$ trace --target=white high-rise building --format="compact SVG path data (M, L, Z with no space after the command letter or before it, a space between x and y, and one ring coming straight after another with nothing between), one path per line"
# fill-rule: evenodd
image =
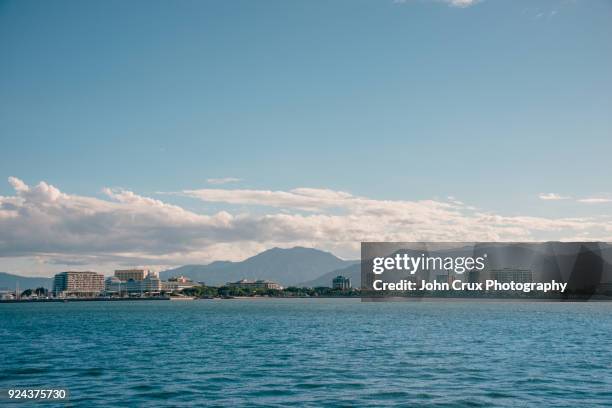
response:
M104 289L104 276L98 273L89 271L67 271L55 275L53 293L58 297L72 296L87 297L91 297L98 296Z

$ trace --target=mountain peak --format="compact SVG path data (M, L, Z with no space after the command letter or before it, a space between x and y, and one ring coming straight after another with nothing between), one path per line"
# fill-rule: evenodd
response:
M294 285L300 282L308 281L328 272L348 266L352 262L343 260L330 253L313 248L299 247L285 248L275 247L264 251L241 262L223 263L214 263L207 265L190 265L163 272L161 276L165 278L178 274L186 276L196 281L202 281L210 285L221 285L227 282L244 278L251 279L266 279L275 281L285 286Z

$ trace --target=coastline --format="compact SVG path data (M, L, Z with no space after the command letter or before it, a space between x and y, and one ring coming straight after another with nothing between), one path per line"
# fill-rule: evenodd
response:
M0 304L5 303L57 303L80 302L86 302L109 301L134 301L157 300L171 300L171 297L150 297L148 298L82 298L60 299L28 299L18 300L16 299L0 300Z
M62 303L83 302L106 302L135 301L171 301L175 302L194 301L229 301L233 300L240 301L288 300L299 300L310 299L314 300L333 299L354 299L369 303L392 302L419 302L423 301L432 302L510 302L515 303L519 302L528 303L537 302L560 303L567 303L610 302L610 297L596 295L589 297L549 298L543 297L526 297L522 298L510 297L473 297L459 296L455 297L427 296L395 296L389 297L385 296L379 297L341 296L320 296L316 297L300 296L285 297L265 296L241 296L222 298L218 297L212 298L180 298L166 297L132 298L87 298L65 299L46 299L0 300L0 304Z

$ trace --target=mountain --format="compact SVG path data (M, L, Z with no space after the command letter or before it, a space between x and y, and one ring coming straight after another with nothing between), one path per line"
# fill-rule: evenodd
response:
M243 279L265 279L277 282L285 286L295 285L300 282L311 280L328 272L346 267L358 261L346 261L339 258L330 253L311 248L295 247L290 249L274 248L266 251L240 262L216 262L206 265L186 265L159 273L162 280L174 276L183 275L195 281L204 282L209 285L221 285L227 282Z
M29 277L21 276L3 272L0 272L0 290L15 290L17 282L21 291L29 288L34 289L40 287L44 287L51 290L53 285L53 278L37 277Z
M339 275L350 278L352 288L359 288L361 285L361 264L358 262L349 266L326 273L313 280L303 282L296 285L299 287L331 287L333 278Z

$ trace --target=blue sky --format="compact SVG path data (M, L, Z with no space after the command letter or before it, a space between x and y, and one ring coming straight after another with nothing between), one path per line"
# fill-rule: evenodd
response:
M220 192L184 193L202 189L233 189L286 192L302 188L339 191L377 201L455 201L499 216L555 218L607 217L611 211L612 149L612 2L603 0L515 1L356 0L344 1L102 1L0 1L0 177L15 176L33 188L42 180L69 195L116 201L102 190L107 187L172 204L201 216L226 211L231 215L302 214L304 205L270 203L244 198L218 199ZM36 255L48 259L66 251L29 248L3 251L5 270L16 265L23 270ZM255 239L234 257L238 258L273 243ZM0 182L0 196L17 197L14 183ZM109 251L91 248L69 256L107 256ZM320 245L350 256L348 246ZM207 179L238 178L234 183L210 184ZM591 232L598 238L612 236L612 229ZM12 236L0 240L7 247L18 247ZM562 239L577 236L551 233L542 237Z

